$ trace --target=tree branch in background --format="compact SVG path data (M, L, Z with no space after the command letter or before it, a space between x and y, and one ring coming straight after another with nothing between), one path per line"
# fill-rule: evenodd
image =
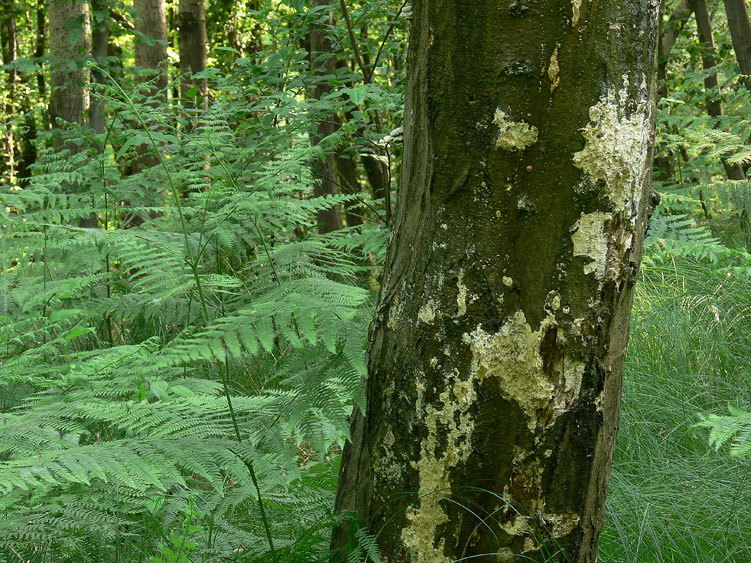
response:
M691 6L689 0L681 0L678 4L663 27L658 46L658 72L659 88L658 92L659 98L668 97L667 86L665 82L667 78L667 68L669 61L671 51L677 39L684 28L694 10Z
M340 2L347 27L348 32L353 49L356 61L363 74L363 80L366 84L371 81L373 69L369 72L366 68L363 62L358 43L354 35L352 24L345 0L340 0Z

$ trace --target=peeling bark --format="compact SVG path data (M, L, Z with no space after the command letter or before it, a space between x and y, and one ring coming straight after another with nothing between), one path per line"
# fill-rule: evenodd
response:
M570 0L513 2L428 0L414 3L410 40L403 178L378 306L370 332L366 415L356 409L342 462L335 510L352 512L377 540L384 562L439 563L494 553L494 561L595 561L617 428L630 312L648 214L655 110L658 2L651 0ZM344 524L332 535L333 560L344 561L352 541L354 524Z

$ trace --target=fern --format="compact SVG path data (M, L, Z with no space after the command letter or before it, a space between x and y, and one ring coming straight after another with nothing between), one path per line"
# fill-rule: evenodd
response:
M717 450L724 446L729 444L729 451L731 455L742 458L747 458L751 453L751 413L729 406L729 416L722 416L711 414L701 414L702 421L696 424L695 427L709 429L709 444Z

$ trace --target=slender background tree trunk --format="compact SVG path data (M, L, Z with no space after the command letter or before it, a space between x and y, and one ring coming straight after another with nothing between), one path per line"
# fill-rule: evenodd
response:
M333 11L330 0L311 0L310 9L324 8L316 11L316 21L310 24L309 41L310 62L313 73L318 79L310 97L316 100L322 100L330 91L327 76L334 76L335 63L331 41L328 35L328 29L333 23ZM337 194L335 153L331 148L326 146L326 139L335 132L338 126L338 120L332 112L324 112L316 116L317 122L315 129L311 134L311 144L322 149L323 154L313 154L312 172L316 184L313 195L318 196ZM319 232L326 233L340 229L342 225L338 205L318 212Z
M109 36L109 27L110 21L108 0L92 0L92 55L97 65L106 69L106 59L108 54ZM93 99L91 103L89 122L92 129L97 133L103 133L105 128L105 104L99 100ZM92 70L92 82L100 84L104 83L105 79L103 74L97 70Z
M1 0L0 5L0 33L3 65L10 65L15 61L17 54L17 45L15 19L15 3L11 0ZM8 183L15 184L16 174L16 142L14 132L15 126L10 123L6 123L5 144L7 175ZM9 121L16 116L16 99L18 76L17 70L13 68L8 68L5 73L6 79L6 90L5 119Z
M743 79L743 83L751 90L751 68L751 22L745 0L724 0L728 24L737 60L742 74L747 76Z
M178 16L179 43L180 53L180 73L184 76L181 86L181 97L188 98L188 90L198 85L198 90L191 98L199 97L202 101L201 105L206 105L207 84L206 79L196 80L191 76L206 69L207 57L206 10L205 0L180 0Z
M712 70L704 80L706 92L706 108L709 117L718 118L723 115L719 77L717 70L716 48L708 8L705 0L689 0L695 16L700 41L702 45L702 65L705 70ZM721 159L727 177L732 180L742 180L746 177L741 164L730 164L725 157Z
M670 15L667 22L662 25L660 40L658 46L658 64L659 96L662 98L668 95L667 87L664 82L667 78L667 69L670 59L670 55L673 47L677 39L691 16L693 9L690 4L689 0L681 0Z
M379 302L370 333L366 416L356 409L342 463L336 510L352 510L378 542L384 560L435 563L492 556L494 561L595 561L616 434L632 297L641 257L650 191L659 3L653 0L499 2L431 0L413 3L405 125L404 172ZM345 525L334 532L335 560L345 560L353 529Z
M88 73L84 65L84 59L90 52L90 40L89 7L88 2L79 0L51 0L48 10L50 33L51 72L50 83L51 87L49 112L52 127L58 126L58 119L81 124L85 122L85 112L88 108L88 97L86 88L88 81ZM71 70L69 66L71 62L75 64L75 70Z

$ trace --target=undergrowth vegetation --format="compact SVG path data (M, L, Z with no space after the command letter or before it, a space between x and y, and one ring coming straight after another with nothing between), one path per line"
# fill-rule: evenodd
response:
M362 32L375 65L368 80L346 56L349 34L341 25L330 30L338 63L334 75L311 74L303 45L308 23L295 2L261 12L274 36L254 57L233 59L227 46L203 75L211 84L211 100L204 107L173 97L169 103L131 76L118 75L92 87L92 94L108 107L105 133L71 125L63 134L41 131L35 143L40 153L28 184L3 184L0 223L0 561L326 561L339 459L353 402L360 404L367 334L384 257L391 192L398 189L407 4L381 1L356 5L351 17L379 32ZM748 180L727 180L719 158L749 166L749 91L737 83L738 67L722 61L724 116L705 116L704 71L696 71L700 54L690 33L679 40L669 96L660 103L656 184L663 201L653 219L634 309L620 432L601 546L602 562L751 561L751 498L749 454L751 450L751 255L751 191ZM342 188L337 195L320 195L310 166L335 152L343 164L364 156L389 168L387 194ZM319 215L334 208L351 219L347 227L321 235ZM317 123L335 118L338 125L320 144L310 142ZM362 535L359 559L376 559L375 539ZM329 90L318 100L308 94L324 81ZM369 169L354 174L365 186Z

